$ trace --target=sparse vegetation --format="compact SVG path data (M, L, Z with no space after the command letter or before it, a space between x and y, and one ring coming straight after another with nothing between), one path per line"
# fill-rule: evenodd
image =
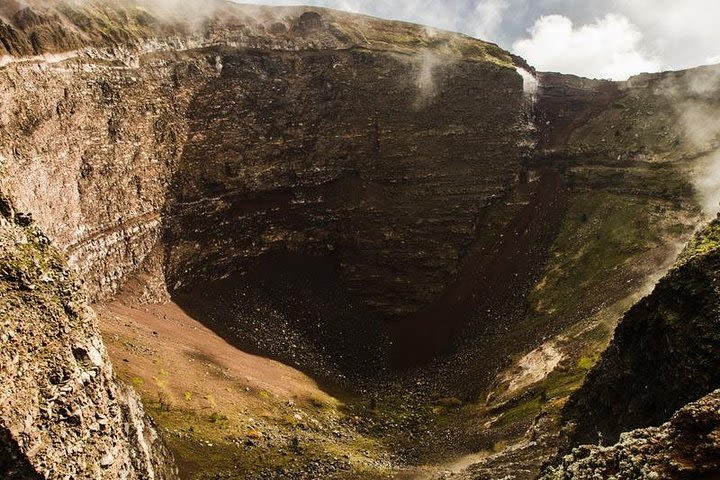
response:
M209 417L209 421L212 423L218 423L223 422L228 420L227 416L221 413L216 412L212 412Z
M160 410L168 412L172 410L172 403L170 395L164 388L159 388L157 391L157 402Z
M532 293L530 301L537 313L542 317L574 318L613 298L621 298L628 288L635 288L642 277L637 274L637 259L656 248L671 246L677 238L687 234L687 230L679 229L676 223L669 222L665 213L673 209L666 202L634 196L604 192L585 192L574 197L561 232L556 241L545 276ZM647 264L646 270L649 274L656 266ZM668 250L666 262L671 260L672 252ZM608 284L610 278L615 279Z
M705 255L710 252L720 248L720 220L714 220L705 228L696 234L682 253L679 262L683 263L699 256Z

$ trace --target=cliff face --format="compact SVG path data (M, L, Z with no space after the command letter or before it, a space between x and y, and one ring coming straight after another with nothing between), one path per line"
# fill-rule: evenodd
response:
M257 47L250 36L232 48L238 29L223 37L224 22L247 20L241 8L233 16L222 17L196 37L208 47L179 51L176 46L153 46L138 39L133 53L84 51L90 60L69 59L56 64L14 64L3 69L3 188L37 220L87 277L94 296L110 295L158 243L162 229L168 250L166 269L171 287L220 277L267 251L291 250L324 254L336 248L348 288L359 291L364 302L383 312L413 311L433 297L456 266L473 234L479 211L491 198L514 184L523 152L515 146L530 139L522 129L524 101L521 77L498 60L481 62L485 43L464 41L471 50L467 58L424 47L391 51L346 50L354 41L337 30L343 25L338 18L303 20L293 10L275 12L285 33L262 38L285 51L247 51ZM329 51L293 53L324 42L333 46ZM413 44L430 41L415 30L406 32ZM253 17L246 29L266 28ZM87 11L63 11L69 20ZM209 46L221 37L224 46Z
M0 303L2 334L0 338L0 449L3 453L0 474L4 478L117 478L150 479L174 478L173 460L164 447L134 392L116 381L102 341L96 328L94 314L87 304L79 284L65 265L65 261L35 225L25 216L16 214L3 198L0 222L0 260L2 280Z
M175 117L183 114L183 89L172 87L172 66L161 81L144 81L145 74L156 80L160 72L108 67L100 77L79 63L72 62L66 65L34 64L10 66L2 70L3 121L2 138L4 171L2 189L16 200L18 207L29 211L58 246L65 251L87 279L94 297L114 292L123 278L139 264L156 242L160 228L159 214L170 168L181 147L175 143L175 138L183 135L183 126L174 124ZM176 93L176 104L170 105L165 99Z
M221 56L222 74L206 83L194 97L188 111L189 136L173 179L167 206L167 273L169 285L191 285L245 269L261 254L282 251L334 257L340 266L341 281L369 307L388 316L414 312L430 302L442 289L474 235L478 215L491 199L514 185L523 151L516 146L528 135L520 129L525 100L520 77L513 71L485 63L439 64L435 73L436 91L422 91L413 80L422 67L411 57L357 51L353 52L259 53L227 52Z
M538 78L539 118L537 119L542 133L539 148L553 149L567 144L576 130L584 126L597 115L607 110L613 103L623 96L623 85L619 82L591 80L571 75L552 73L539 73Z
M697 236L686 249L679 262L668 275L659 282L652 294L633 307L619 325L612 343L579 392L572 397L565 410L565 417L575 424L570 440L572 445L597 442L599 438L611 443L617 440L621 432L641 427L660 425L682 406L718 388L720 380L717 369L717 359L720 352L720 338L718 334L718 320L720 316L720 297L718 293L720 265L720 251L718 247L720 225L716 220Z

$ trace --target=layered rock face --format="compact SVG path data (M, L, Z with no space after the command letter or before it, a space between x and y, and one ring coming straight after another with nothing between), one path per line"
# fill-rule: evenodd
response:
M619 82L591 80L571 75L552 73L539 73L538 78L538 90L537 95L539 100L538 119L542 133L539 148L554 149L570 143L573 132L586 125L597 115L607 110L613 102L619 99L623 94L623 85Z
M179 112L183 115L182 88L174 88L171 69L160 84L142 81L145 73L156 79L157 72L142 72L125 68L108 68L103 76L86 70L80 62L61 67L45 64L19 65L3 69L3 161L7 174L3 176L3 189L16 200L18 207L29 211L58 246L65 250L85 277L95 298L114 292L127 274L135 269L157 241L160 229L160 216L169 170L181 147L174 140L182 134L182 126L173 123ZM165 100L176 93L176 104L170 105Z
M498 61L479 61L421 49L394 52L336 50L351 43L330 20L304 18L282 14L286 36L264 38L285 49L327 43L336 48L316 52L248 51L241 47L216 46L173 53L142 53L142 49L172 48L143 43L126 56L113 52L105 59L91 50L92 60L67 60L57 64L18 64L4 69L4 189L16 199L19 207L29 211L86 275L95 297L111 294L157 244L163 220L168 253L166 267L171 287L217 278L246 265L250 259L276 249L324 255L334 250L349 289L358 291L363 302L384 313L411 312L432 300L455 269L473 235L479 213L491 199L514 184L523 152L515 146L530 138L521 130L525 108L521 77ZM198 37L209 43L221 32L222 20ZM485 43L468 44L482 53ZM222 43L232 43L236 29ZM259 28L257 19L247 28Z
M485 62L437 66L435 92L425 92L413 82L421 67L413 58L360 52L307 52L302 54L230 53L222 56L222 74L202 87L190 104L188 137L168 199L167 272L169 285L191 284L247 269L249 263L262 254L276 250L334 257L341 267L341 280L370 307L388 316L417 311L439 294L474 236L478 216L492 199L514 184L523 151L516 146L526 134L519 129L524 103L521 80L514 72Z
M15 214L7 201L3 199L0 223L0 257L2 281L0 300L2 331L0 338L0 450L3 454L0 464L0 475L4 478L106 478L159 479L176 477L172 458L163 446L151 421L146 415L134 391L116 382L101 338L96 328L94 313L88 306L78 281L66 266L64 258L50 245L50 241L24 216Z

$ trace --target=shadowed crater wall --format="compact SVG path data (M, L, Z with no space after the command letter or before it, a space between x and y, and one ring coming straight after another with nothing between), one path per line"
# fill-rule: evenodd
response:
M505 225L483 224L490 212L504 211L507 198L529 178L522 164L534 147L529 98L511 56L491 44L445 33L430 35L422 27L354 17L334 12L306 14L304 10L222 6L213 21L179 41L173 37L157 42L146 38L176 34L178 26L134 18L140 14L130 6L124 14L139 24L129 50L106 53L99 38L83 51L41 63L13 61L3 70L2 156L8 168L1 185L24 211L29 211L82 272L94 300L110 299L135 271L148 273L147 299L161 299L168 289L179 301L204 290L208 282L224 282L219 291L258 289L246 279L281 273L285 257L293 286L301 281L318 299L330 284L335 293L305 321L295 312L284 315L311 340L310 350L344 351L343 369L386 364L394 334L412 364L448 350L458 327L439 343L404 334L463 269L463 258L477 246L477 236L498 237ZM102 1L70 8L62 14L80 30L69 29L75 39L99 16L118 14ZM21 39L37 30L13 24L13 35ZM41 53L64 49L64 43L53 44L48 35ZM206 315L208 323L231 327L233 320L214 321ZM292 353L295 344L284 342L277 349ZM329 332L346 332L344 342ZM267 308L283 311L283 301ZM292 290L279 284L269 290Z
M520 122L527 107L520 77L513 71L482 63L459 62L439 68L434 96L423 99L413 80L414 58L400 55L379 55L360 50L348 52L307 52L298 54L255 52L230 53L222 56L222 74L202 87L188 107L188 138L176 173L172 178L165 219L166 277L171 288L184 293L207 281L250 269L269 253L280 252L332 264L331 279L306 274L308 282L337 284L359 324L372 325L374 317L395 323L426 308L455 276L475 236L480 217L495 199L516 185L524 152L517 144L529 135L521 130ZM377 324L360 337L360 343L375 342L383 325ZM338 323L326 312L320 320L327 329ZM314 335L333 343L336 335ZM235 275L233 283L240 286L244 282ZM277 262L267 273L281 269ZM426 348L422 341L413 348ZM428 358L424 351L417 358Z

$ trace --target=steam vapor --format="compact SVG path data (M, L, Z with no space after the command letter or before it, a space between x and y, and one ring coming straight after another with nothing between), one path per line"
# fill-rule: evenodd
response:
M666 97L672 104L678 113L685 138L697 152L707 152L695 163L692 175L693 184L704 212L708 217L715 216L720 210L720 114L720 66L703 67L676 75L671 75L657 87L655 93Z

